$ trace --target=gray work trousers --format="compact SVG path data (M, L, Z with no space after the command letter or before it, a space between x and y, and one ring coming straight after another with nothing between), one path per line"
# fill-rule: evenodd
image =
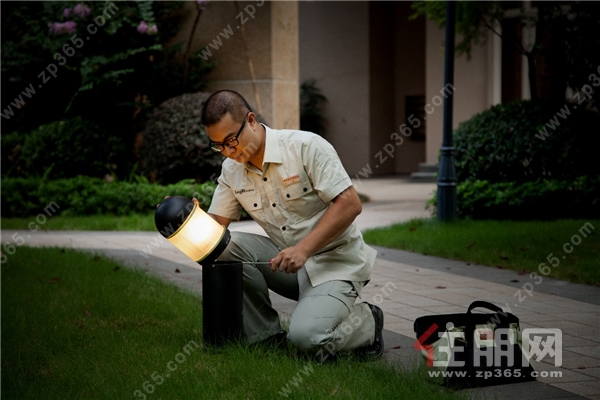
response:
M299 350L312 354L316 354L323 349L330 353L345 352L372 344L374 340L375 330L375 320L367 303L354 304L358 295L357 290L361 290L365 282L331 281L313 287L304 267L294 274L277 271L273 274L268 265L243 264L243 328L247 344L255 343L279 332L281 328L278 312L272 307L268 289L287 298L299 301L290 319L288 338ZM225 261L268 262L281 251L270 238L259 235L231 231L231 241L218 260Z

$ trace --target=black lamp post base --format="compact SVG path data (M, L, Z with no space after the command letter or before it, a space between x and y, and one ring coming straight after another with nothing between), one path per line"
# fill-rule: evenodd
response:
M243 336L243 266L242 262L218 261L211 264L202 264L203 330L203 338L206 345L217 347L240 341Z

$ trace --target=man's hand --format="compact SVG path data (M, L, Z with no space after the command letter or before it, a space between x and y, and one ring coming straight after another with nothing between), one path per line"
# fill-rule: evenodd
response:
M309 257L309 254L303 250L298 246L293 246L295 247L290 247L283 250L274 258L270 261L271 263L271 270L273 273L277 270L288 273L295 273L301 269L304 265Z

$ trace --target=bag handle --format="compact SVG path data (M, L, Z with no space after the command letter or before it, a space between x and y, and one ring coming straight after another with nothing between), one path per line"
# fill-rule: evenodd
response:
M499 307L493 304L486 301L473 301L469 306L467 312L467 314L471 314L471 312L474 308L483 307L481 308L486 308L492 311L497 312L503 313L504 311Z
M465 350L466 354L466 362L465 366L471 375L474 376L475 372L475 368L473 364L474 360L474 345L473 341L475 328L475 323L473 319L471 311L475 308L481 307L488 309L497 313L505 313L502 309L494 304L486 301L474 301L469 305L466 316L465 338L467 342L467 346Z

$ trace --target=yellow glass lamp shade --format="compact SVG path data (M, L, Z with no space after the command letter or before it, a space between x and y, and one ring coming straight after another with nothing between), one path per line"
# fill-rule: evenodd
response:
M155 214L155 223L158 230L163 236L191 259L201 264L206 265L214 262L225 249L230 239L230 234L227 228L221 225L201 209L196 203L182 196L175 196L165 199L158 207Z

